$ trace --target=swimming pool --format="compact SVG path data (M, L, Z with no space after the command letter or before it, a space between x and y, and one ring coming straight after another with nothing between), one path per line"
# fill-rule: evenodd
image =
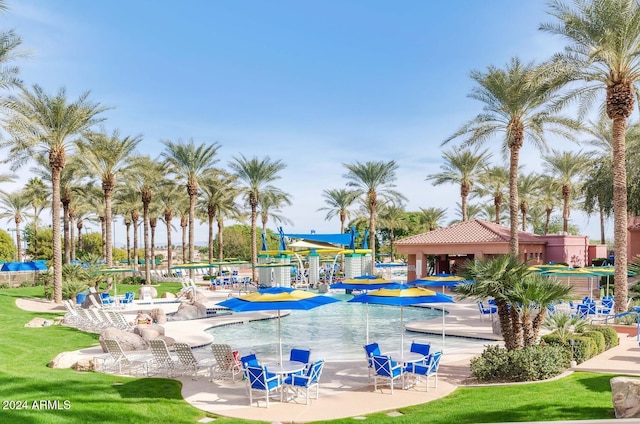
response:
M287 316L281 318L281 324L283 351L286 356L291 348L309 348L312 353L312 359L339 360L362 360L364 356L363 346L366 340L366 305L359 303L338 302L306 311L294 310ZM251 352L266 358L276 358L278 350L277 320L263 320L212 328L207 331L214 336L214 343L227 343L244 355ZM369 340L378 342L383 351L396 351L400 349L401 337L400 328L400 308L395 306L369 305ZM442 310L420 307L403 307L403 324L442 317ZM432 344L433 349L439 350L442 346L442 338L438 335L420 334L405 332L404 337L405 348L408 352L412 340ZM446 337L446 347L448 351L458 348L465 348L471 345L477 346L485 342L454 337ZM352 295L335 294L331 296L344 300L350 299Z

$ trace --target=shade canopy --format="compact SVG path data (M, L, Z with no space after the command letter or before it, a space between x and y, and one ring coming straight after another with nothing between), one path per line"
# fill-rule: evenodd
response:
M2 264L0 271L46 271L47 267L45 263L41 261L31 261L27 262L6 262Z
M206 263L202 262L204 263L190 263L173 266L170 268L174 270L177 269L191 269L210 268L216 268L220 265L212 263Z
M462 277L458 276L448 275L431 275L414 280L407 283L409 285L423 286L430 287L455 287L461 284L468 284L473 283L473 280L467 280Z

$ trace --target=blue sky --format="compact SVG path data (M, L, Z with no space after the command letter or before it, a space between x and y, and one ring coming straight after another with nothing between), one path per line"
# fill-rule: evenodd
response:
M263 1L67 0L6 0L11 10L0 18L1 28L17 30L33 57L19 61L23 80L28 84L37 83L52 93L65 86L72 97L91 89L91 99L114 108L106 113L105 129L119 129L122 135L143 134L140 152L156 157L163 147L159 140L194 140L199 143L220 143L220 165L224 167L237 154L280 159L288 165L277 185L292 196L293 205L282 212L295 223L284 232L338 232L339 220L324 221L322 190L345 186L343 163L395 159L399 164L397 189L408 197L407 211L427 207L448 207L447 222L456 218L455 205L459 198L458 186L433 186L424 178L438 171L443 159L440 143L463 123L480 112L480 103L466 98L473 85L468 73L493 65L502 66L516 55L524 61L541 61L562 48L562 40L537 30L541 22L550 21L543 3L506 0L398 1L356 0ZM571 220L592 238L598 238L597 216L590 219L574 211ZM525 172L541 171L538 151L525 146L521 156ZM504 163L499 149L502 139L491 143L495 163ZM561 140L549 140L555 148L579 149Z

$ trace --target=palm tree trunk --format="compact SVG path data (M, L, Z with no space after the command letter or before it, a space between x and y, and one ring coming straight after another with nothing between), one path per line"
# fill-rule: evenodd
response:
M151 263L151 267L154 271L156 269L155 248L155 235L157 223L157 218L153 217L155 218L149 218L150 234L150 241Z
M375 275L376 250L375 241L376 222L375 209L375 204L374 204L370 211L370 233L369 237L370 247L372 251L371 255L372 255L370 275Z
M33 234L34 234L33 238L34 254L34 259L36 260L39 258L38 253L38 229L37 222L39 218L37 212L37 208L34 208L34 215L33 226L34 230Z
M76 253L75 232L75 217L74 219L75 214L71 212L70 217L70 247L71 251L70 253L72 262L73 261L75 261L76 257Z
M468 219L467 200L468 196L469 188L466 184L462 183L460 188L461 196L462 221L467 221Z
M131 245L130 232L131 226L131 222L127 220L125 221L126 235L126 243L127 257L127 261L128 267L132 265Z
M392 227L390 230L390 258L391 262L394 262L395 261L394 252L394 241L395 237L394 236L394 231Z
M133 229L133 254L134 268L137 272L138 268L139 263L138 246L138 220L137 219L133 220L132 219Z
M112 190L104 190L105 204L105 224L106 228L105 239L105 260L108 268L113 266L112 245L113 241L111 227L112 229Z
M600 243L602 244L606 244L605 235L605 216L604 209L601 202L599 201L598 200L599 211L600 231Z
M522 323L519 318L518 312L515 307L511 307L509 311L512 328L513 342L517 350L523 347L524 341L524 335Z
M496 303L498 318L500 322L503 337L506 350L512 350L516 348L513 332L512 328L511 317L509 313L509 308L506 302L503 300L496 299Z
M613 184L614 224L614 251L615 261L614 280L615 290L614 307L615 313L619 313L626 312L627 308L628 285L627 279L627 186L626 165L625 160L626 154L625 137L627 124L626 123L626 118L616 116L613 120Z
M251 252L252 274L252 281L256 282L258 281L256 264L257 266L257 245L256 247L257 239L256 235L257 231L257 201L256 204L251 203Z
M69 229L69 221L68 217L69 203L71 203L66 201L62 203L63 209L63 222L64 254L64 264L71 264L70 250Z
M495 212L496 216L495 221L496 224L500 225L501 221L500 217L501 209L501 198L500 200L497 196L495 197L494 198L494 202Z
M569 208L569 200L571 188L567 184L563 184L562 188L563 200L563 232L568 235L568 230Z
M170 275L171 271L172 263L172 255L173 249L172 245L171 228L171 220L165 218L166 222L167 236L167 275Z
M551 213L552 213L552 209L548 208L547 207L545 211L546 213L545 226L544 231L544 235L547 235L549 230Z
M510 232L509 251L512 256L519 257L518 221L519 213L519 205L517 181L518 174L519 154L519 147L513 145L510 149L510 160L509 183L509 200L510 222Z
M196 194L189 193L190 203L189 215L188 230L188 255L190 263L194 262L194 241L195 219L195 214ZM194 270L189 268L189 277L192 281L194 278Z
M54 167L51 169L52 185L52 219L53 241L53 284L54 292L53 299L55 303L62 303L62 252L61 239L60 216L61 195L60 190L60 182L61 168Z
M219 216L217 221L218 235L218 261L222 261L224 257L224 252L223 254L224 248L223 220L221 216Z
M213 262L213 244L214 246L213 240L214 242L213 225L214 217L212 214L208 214L208 262L211 263ZM209 268L210 274L211 272L211 268Z
M20 224L20 220L16 218L15 222L16 226L16 236L17 250L17 254L18 262L22 262L23 258L21 246L21 239Z
M143 237L145 265L145 284L149 285L151 282L150 275L151 260L150 256L149 235L149 226L148 222L149 212L149 204L145 202L143 205Z

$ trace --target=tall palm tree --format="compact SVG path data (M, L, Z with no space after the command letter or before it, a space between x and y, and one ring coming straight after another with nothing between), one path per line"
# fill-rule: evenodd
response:
M483 212L483 207L479 204L467 204L466 208L467 210L467 220L473 220L477 219L482 216ZM463 214L463 210L462 206L460 202L456 202L456 207L455 211L460 218L451 220L447 225L452 225L464 221L462 218Z
M202 191L199 206L207 220L208 224L208 255L209 263L213 263L214 255L213 249L214 243L213 230L214 222L220 215L224 216L228 214L230 210L235 209L235 198L238 192L235 186L235 177L221 173L219 175L205 179L202 184ZM221 254L222 250L223 236L219 227L218 230L218 260L224 260Z
M261 195L266 192L279 193L283 192L270 184L281 177L277 174L287 166L280 160L273 161L268 156L261 160L256 157L249 159L241 154L240 157L234 157L232 162L229 163L230 168L233 170L239 182L243 186L240 190L251 211L251 249L252 277L253 281L257 281L257 213Z
M510 235L509 250L511 255L519 256L518 228L519 204L517 183L520 151L526 140L541 149L546 147L545 132L552 132L571 139L573 134L564 130L574 130L580 127L579 123L548 111L546 107L550 104L562 81L558 76L550 76L542 71L546 68L529 63L524 65L518 58L513 58L504 70L491 65L486 72L472 71L471 78L478 84L468 96L483 103L483 112L457 130L454 134L445 140L443 144L463 136L465 145L483 144L498 134L504 134L503 151L509 153L509 195Z
M0 192L0 218L7 218L15 224L16 239L18 262L22 262L23 258L21 244L22 235L21 224L24 220L26 216L26 209L30 206L27 198L21 190L20 192L8 193Z
M33 209L33 245L34 259L38 260L38 245L37 241L39 217L49 202L50 194L50 190L40 177L33 177L28 180L23 192Z
M520 212L521 214L522 231L526 231L527 225L527 219L529 206L537 200L540 186L540 177L535 172L530 174L521 174L518 179L518 188Z
M446 210L441 208L432 207L426 208L421 207L420 210L419 220L425 231L432 231L441 227L440 222L445 218L446 214Z
M143 210L143 239L145 264L145 278L146 284L151 284L151 263L153 260L151 253L149 228L150 224L149 219L149 213L150 207L157 184L164 174L164 168L162 164L152 159L148 156L136 156L131 159L132 166L130 169L129 181L133 183L140 196Z
M105 225L107 229L105 243L105 260L108 267L112 267L112 247L113 243L112 236L112 196L117 182L118 174L124 171L130 166L129 157L141 140L141 136L129 136L121 137L116 129L111 135L101 132L87 132L82 140L77 143L78 157L88 178L100 180L104 192L105 206Z
M333 217L338 216L340 221L340 232L341 234L345 232L345 223L350 217L351 213L348 208L352 206L357 197L357 193L355 191L342 188L338 189L325 189L322 194L324 201L327 206L317 209L317 211L327 211L325 218L326 221L330 221Z
M284 205L291 205L291 201L288 194L280 192L266 192L260 197L258 215L259 213L262 230L266 235L267 229L267 224L270 218L277 224L282 223L282 224L293 225L293 222L281 214L280 208Z
M395 254L394 250L395 240L395 230L404 230L407 228L406 213L402 205L397 205L391 202L387 202L383 206L379 216L379 221L380 227L388 230L389 234L390 258L391 262L395 261Z
M571 200L577 193L576 186L584 176L588 166L590 165L590 157L582 152L560 152L553 149L551 154L542 156L544 160L543 166L550 174L556 177L560 185L563 201L563 231L568 233L568 224L570 211L569 206Z
M188 236L188 258L189 262L193 262L194 258L194 251L195 211L196 201L199 190L199 183L208 175L214 172L213 167L218 161L216 158L217 152L220 146L217 142L207 145L203 143L196 146L195 141L191 139L186 143L179 141L175 143L169 140L162 141L166 149L161 153L177 178L185 184L187 193L189 195ZM193 270L190 270L190 277L193 278Z
M362 163L358 161L352 164L342 164L349 172L343 176L348 180L347 186L354 188L358 196L364 196L363 200L367 208L369 216L369 245L372 250L372 257L370 274L374 276L375 266L376 248L375 244L376 234L376 210L379 203L379 199L384 200L399 202L408 200L399 192L394 190L396 177L396 172L399 165L393 160L387 162L383 161L371 161Z
M501 224L502 212L502 204L508 192L509 180L509 171L506 167L496 166L486 167L480 175L478 179L479 187L476 188L476 192L481 196L490 196L493 201L493 205L495 209L494 214L496 224Z
M188 203L188 197L173 182L166 179L161 179L158 185L159 191L157 196L160 207L163 220L166 226L167 236L167 273L171 272L173 257L172 228L173 229L172 221L177 211L184 209L184 204Z
M11 146L9 156L14 164L14 169L22 165L35 155L37 150L45 152L48 156L52 180L53 274L54 298L55 303L62 303L62 259L60 218L60 206L61 200L60 181L61 173L65 166L67 151L71 146L72 138L88 129L102 120L99 115L107 109L98 103L89 102L89 92L81 94L77 100L69 103L65 88L60 89L55 96L48 95L39 85L34 85L32 90L25 89L16 97L12 96L9 103L10 107L6 112L5 129L10 137L5 144Z
M426 180L431 180L433 185L440 185L450 183L460 185L460 190L462 217L463 222L468 220L467 207L467 200L480 176L483 169L487 166L487 162L491 156L486 150L482 151L454 147L451 151L447 151L443 152L444 164L440 166L442 172L427 176Z
M544 235L548 235L551 218L551 215L554 209L559 203L558 192L560 188L556 179L549 175L541 175L539 183L539 189L537 201L538 205L544 208L545 216Z
M584 83L568 94L569 98L580 98L582 110L586 110L604 89L606 100L603 107L612 121L613 161L614 243L615 267L615 313L626 312L628 291L627 274L627 209L626 138L627 121L633 112L638 93L635 87L640 80L640 6L636 0L594 0L574 2L572 7L561 1L551 0L549 14L556 18L555 22L541 25L542 30L559 35L569 42L564 51L555 57L561 68L568 71L568 79Z

